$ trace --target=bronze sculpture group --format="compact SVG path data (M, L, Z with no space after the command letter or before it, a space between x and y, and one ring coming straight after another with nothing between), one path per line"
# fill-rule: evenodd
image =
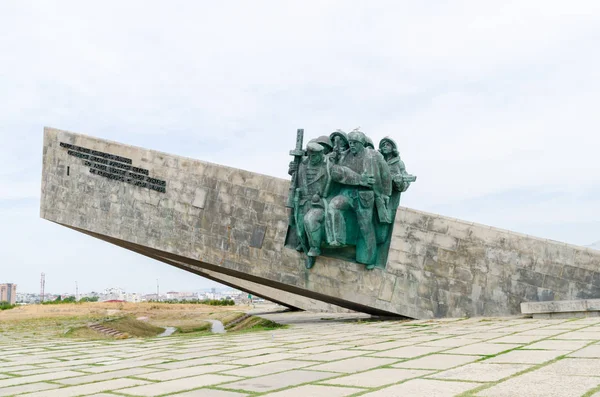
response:
M401 193L407 190L416 177L407 173L394 140L388 137L382 139L376 151L371 139L358 129L348 133L338 130L327 136L321 136L308 142L306 149L302 151L303 130L298 130L296 149L290 152L296 159L290 163L288 173L293 176L287 206L293 209L290 223L298 241L296 249L306 254L305 264L310 270L324 248L333 249L355 246L355 260L370 270L375 267L381 248L389 246L391 230Z

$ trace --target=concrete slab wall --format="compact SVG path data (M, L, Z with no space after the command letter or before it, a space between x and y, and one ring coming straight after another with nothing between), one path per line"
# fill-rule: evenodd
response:
M330 258L319 258L315 268L306 271L300 254L283 246L288 225L288 213L284 207L289 181L241 170L47 128L45 132L41 212L43 218L90 233L99 238L119 240L121 246L147 250L154 256L184 263L295 294L352 309L377 314L395 314L417 318L518 314L520 302L561 299L600 298L600 252L404 208L399 208L394 227L394 234L386 268L366 271L363 265ZM132 166L147 169L152 177L166 181L166 191L162 193L92 174L82 159L69 155L60 142L71 144L132 159Z

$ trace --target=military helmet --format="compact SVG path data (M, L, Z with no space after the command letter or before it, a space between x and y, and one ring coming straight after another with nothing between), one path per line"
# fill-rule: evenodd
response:
M333 145L331 140L329 136L323 135L313 139L309 141L311 142L315 142L319 144L325 148L327 152L331 152L333 149Z
M353 140L361 142L364 145L362 146L366 146L367 140L365 139L367 139L366 135L362 132L357 130L354 130L348 134L348 140Z
M397 150L397 145L395 141L391 138L389 136L385 136L379 143L379 148L381 149L383 144L386 142L390 143L393 149Z
M374 149L374 145L372 139L370 138L371 137L365 136L365 141L366 139L365 146L366 147L372 149Z
M343 141L343 145L347 147L349 146L349 144L347 136L345 132L341 130L337 130L330 134L330 140L334 145L335 143L335 138L338 137Z
M322 152L324 149L324 147L318 143L314 141L310 141L307 145L307 151L314 152Z

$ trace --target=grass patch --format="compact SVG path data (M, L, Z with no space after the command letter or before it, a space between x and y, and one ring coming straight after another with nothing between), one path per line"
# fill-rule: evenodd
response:
M184 334L202 332L210 332L211 328L211 323L204 321L200 321L197 323L190 323L177 327L177 333Z
M18 305L13 305L8 302L4 301L3 301L1 302L0 303L0 310L9 310L14 308Z
M287 325L277 323L270 320L252 316L229 328L227 332L256 331L266 331L278 329L287 328Z
M592 397L594 396L596 392L600 391L600 386L598 386L585 393L582 397Z
M115 338L105 334L96 331L87 327L86 325L82 327L72 328L65 333L66 337L89 340L111 340Z
M145 322L140 321L135 319L131 317L123 317L114 320L108 321L102 324L102 325L107 327L121 332L126 333L134 337L151 337L156 336L164 332L164 328L158 327Z
M209 318L213 319L218 320L222 322L224 326L226 326L230 323L236 320L245 315L245 313L241 312L224 312L220 313L216 313L214 314Z
M99 323L104 327L119 331L127 337L138 337L142 338L147 337L154 337L164 332L164 329L135 319L131 317L122 317L120 318L112 319ZM65 336L84 339L115 339L115 337L93 330L86 326L74 328L68 331Z

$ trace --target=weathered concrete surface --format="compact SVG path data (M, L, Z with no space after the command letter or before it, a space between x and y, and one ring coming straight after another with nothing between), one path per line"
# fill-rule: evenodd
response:
M564 318L587 317L596 317L600 316L600 299L585 299L581 300L559 301L535 302L525 302L521 304L521 310L523 314L530 314L535 318Z
M396 217L387 268L365 271L365 266L337 259L320 257L315 268L306 271L300 254L283 246L287 229L288 214L284 206L289 182L281 179L47 128L45 132L41 212L41 217L133 250L143 250L145 254L183 263L305 297L372 314L394 314L417 318L520 314L521 302L600 298L600 251L537 238L400 207ZM166 193L161 193L91 174L81 159L68 155L60 141L133 159L133 166L148 169L153 177L167 180ZM259 245L263 229L265 238Z

